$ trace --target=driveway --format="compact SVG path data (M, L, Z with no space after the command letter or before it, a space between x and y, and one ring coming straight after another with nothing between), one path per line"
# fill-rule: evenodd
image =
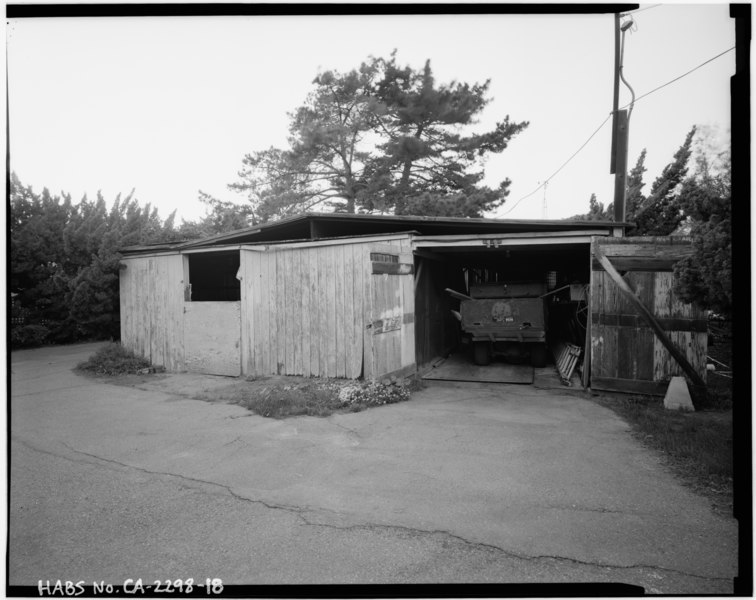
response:
M9 584L37 585L38 580L103 581L119 585L127 578L148 580L221 578L224 584L379 583L509 583L620 582L641 586L649 593L729 593L737 572L737 522L713 513L707 500L693 493L663 468L658 457L631 437L629 426L612 412L578 395L526 386L432 387L415 394L409 402L325 418L301 417L278 421L259 417L238 406L187 399L175 394L183 389L224 385L224 378L189 375L160 376L160 391L117 386L73 374L71 368L94 352L95 344L17 352L12 355L10 542Z

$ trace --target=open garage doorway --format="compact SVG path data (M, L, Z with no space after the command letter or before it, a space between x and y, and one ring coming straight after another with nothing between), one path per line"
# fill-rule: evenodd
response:
M538 378L557 385L580 385L582 360L585 352L589 312L590 238L583 236L561 236L547 239L419 239L415 251L415 303L417 365L427 379L531 384Z

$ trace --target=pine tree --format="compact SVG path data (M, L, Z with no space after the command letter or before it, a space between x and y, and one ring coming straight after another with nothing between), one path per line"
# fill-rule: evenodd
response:
M696 130L695 125L687 135L685 141L675 154L673 161L666 166L660 176L655 180L650 193L648 197L642 200L633 213L628 212L628 221L635 221L636 227L628 232L628 236L662 236L671 234L683 221L685 217L679 196L680 192L680 186L687 174L688 170L687 164L691 153L691 143ZM640 167L642 163L639 159Z
M715 170L707 160L697 160L697 169L694 175L686 179L680 192L680 201L691 222L691 236L693 240L694 254L675 265L675 291L684 301L692 302L705 309L729 316L732 310L732 205L730 155L720 154L720 163Z
M314 79L315 88L304 104L290 115L289 147L285 149L272 148L245 156L239 181L229 187L245 194L252 203L254 217L260 221L325 205L346 212L394 212L398 214L447 214L477 216L504 203L510 182L506 178L495 190L481 185L483 171L475 169L486 155L503 151L512 137L524 129L528 123L510 123L508 116L491 131L477 134L464 133L488 103L489 82L471 85L462 83L436 84L429 62L419 71L397 65L395 53L388 59L372 58L347 74L328 70Z
M385 62L384 74L376 93L386 110L377 117L381 130L388 139L379 146L384 154L376 160L383 193L375 193L377 201L394 208L396 214L425 214L434 200L460 205L458 213L464 216L481 216L483 212L500 206L506 197L511 182L506 178L496 190L479 185L485 173L475 168L480 159L491 153L501 153L513 137L527 127L528 122L512 123L507 116L488 133L463 135L464 129L475 122L477 117L490 101L487 97L490 80L483 83L470 85L466 83L436 84L429 60L418 73L409 67L399 68L396 63L396 55L392 54L391 59Z
M644 186L643 175L647 170L644 164L647 151L644 147L635 165L628 175L626 182L626 197L625 201L626 211L626 220L631 221L635 219L639 209L644 203L646 199L642 192Z

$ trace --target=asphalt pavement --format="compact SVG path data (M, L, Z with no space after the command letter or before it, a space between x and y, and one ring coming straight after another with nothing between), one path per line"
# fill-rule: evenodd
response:
M577 395L525 386L431 387L415 394L409 402L323 418L265 419L234 405L187 399L170 390L206 382L211 387L223 378L183 375L161 376L162 390L135 389L77 375L71 369L97 348L90 344L15 352L12 356L9 584L36 586L39 581L109 582L220 579L225 585L419 583L623 583L642 586L647 593L688 594L731 594L737 569L737 523L712 511L708 501L679 482L656 455L632 438L628 425L609 410Z

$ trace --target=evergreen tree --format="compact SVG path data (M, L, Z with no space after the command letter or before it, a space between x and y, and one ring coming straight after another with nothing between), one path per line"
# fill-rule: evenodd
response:
M427 214L429 203L445 200L447 205L458 204L460 216L482 216L483 212L500 206L507 196L510 180L504 179L496 190L480 185L484 172L474 168L488 154L502 152L513 137L527 127L527 122L511 123L508 115L489 132L464 135L464 128L475 123L477 117L489 102L487 95L490 82L470 85L466 83L436 84L429 60L421 71L414 71L409 67L399 68L394 53L389 60L384 62L384 75L375 92L385 109L375 117L386 140L378 147L384 154L376 159L376 171L381 189L375 189L370 200L394 208L396 214Z
M685 301L695 303L702 308L729 316L732 310L732 204L730 159L728 154L719 154L719 163L714 170L708 159L698 160L696 173L685 181L680 192L680 201L690 221L694 254L675 265L675 291Z
M661 236L668 235L677 229L685 217L680 198L680 187L688 172L687 164L691 153L691 143L696 130L694 126L687 135L685 141L675 154L673 161L666 166L661 175L655 180L648 197L641 200L632 213L628 211L627 221L635 222L636 227L628 232L628 236ZM641 159L636 167L642 167ZM639 170L640 176L644 170Z
M626 198L625 202L626 210L626 221L630 221L634 219L637 214L639 209L644 203L646 199L642 192L644 186L643 175L647 170L644 164L647 151L644 147L635 165L628 175L626 182Z
M164 223L149 205L141 208L131 193L124 199L118 196L109 212L101 193L93 203L85 197L77 204L73 204L69 195L52 196L46 188L41 194L34 193L31 187L23 185L15 174L11 174L10 221L10 291L15 294L13 315L22 323L14 323L11 332L11 343L24 345L117 337L120 329L118 289L120 250L124 246L164 241L176 235L172 215Z
M14 303L17 307L18 315L26 319L26 324L45 329L43 338L51 335L57 339L61 337L57 325L64 319L67 312L64 297L72 271L63 248L64 229L74 209L69 197L52 196L46 188L41 194L35 194L31 187L23 186L16 175L12 173L10 191L10 272L9 283L11 292L17 294Z
M511 123L507 117L491 131L479 134L463 134L487 104L488 82L473 85L458 83L436 85L429 61L421 71L397 66L395 52L390 59L371 58L357 69L344 74L328 70L314 79L315 88L302 107L291 114L289 144L287 149L271 148L245 156L239 181L229 187L245 194L252 203L255 219L262 221L278 216L304 211L322 204L347 212L393 211L397 214L447 214L480 216L482 212L502 205L510 182L505 179L495 191L481 185L483 171L474 169L486 155L503 151L512 137L524 129L528 123Z

